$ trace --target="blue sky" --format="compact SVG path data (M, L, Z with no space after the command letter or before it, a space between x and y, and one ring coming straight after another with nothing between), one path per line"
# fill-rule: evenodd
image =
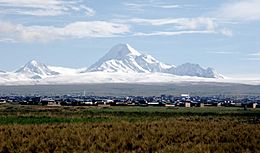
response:
M11 71L17 69L31 59L35 59L49 65L77 68L88 67L102 56L113 46L119 43L128 43L136 49L149 54L166 63L178 65L188 62L197 63L204 67L213 67L219 72L225 75L259 75L260 57L260 0L220 0L216 1L200 0L117 0L110 1L98 0L46 0L42 1L36 0L0 0L0 53L1 57L0 66L0 70Z

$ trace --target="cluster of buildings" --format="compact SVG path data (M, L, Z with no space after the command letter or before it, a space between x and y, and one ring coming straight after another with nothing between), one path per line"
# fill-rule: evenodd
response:
M188 94L181 94L180 96L166 95L145 97L141 96L122 96L118 97L108 96L72 96L68 95L56 96L4 96L0 97L0 104L8 103L24 105L33 105L56 106L96 106L100 105L113 106L154 106L191 107L218 106L235 107L251 107L253 108L260 107L260 97L248 97L238 98L234 97L214 96L205 97L195 96L191 96Z

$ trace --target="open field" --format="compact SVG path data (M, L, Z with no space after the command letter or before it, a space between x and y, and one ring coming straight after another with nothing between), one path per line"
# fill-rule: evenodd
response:
M0 105L0 152L260 152L260 109L250 109L245 111L241 108L218 108L214 107L198 108L177 108L155 107L52 107L8 105Z

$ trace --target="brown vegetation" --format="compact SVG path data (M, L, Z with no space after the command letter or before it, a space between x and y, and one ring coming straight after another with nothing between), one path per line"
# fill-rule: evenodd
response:
M19 152L23 153L34 152L121 152L192 152L190 153L202 152L260 152L260 124L253 121L258 121L259 116L251 117L240 116L235 117L229 116L184 116L180 115L167 117L153 115L139 118L135 111L131 112L134 117L126 116L116 116L114 109L112 114L101 114L105 112L96 113L93 117L104 116L109 117L95 122L87 120L79 120L85 117L86 110L81 108L82 112L78 111L74 117L80 121L68 122L61 120L65 122L60 122L57 117L64 118L64 114L59 116L56 112L54 116L58 122L57 123L44 119L42 123L38 124L38 120L35 124L23 117L27 114L22 115L25 124L9 122L3 122L4 124L0 125L0 152ZM36 112L31 111L27 112L31 115ZM36 116L42 116L38 111ZM33 116L28 117L33 119Z
M260 124L251 124L237 123L228 119L217 119L211 120L207 118L203 118L199 120L192 118L188 120L180 117L159 121L136 122L132 123L125 121L113 121L109 123L70 123L54 124L48 125L44 124L38 125L4 125L0 126L0 148L1 152L194 152L256 152L260 151Z

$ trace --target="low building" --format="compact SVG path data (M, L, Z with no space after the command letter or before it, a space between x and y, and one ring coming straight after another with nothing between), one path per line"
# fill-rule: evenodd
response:
M43 98L45 99L41 99L41 102L43 106L60 106L61 105L60 102L56 102L56 101L50 98Z
M184 104L184 106L188 108L191 107L191 102L189 101L185 101Z
M204 107L204 103L199 103L199 107Z
M4 99L0 99L0 104L6 104L6 100Z

